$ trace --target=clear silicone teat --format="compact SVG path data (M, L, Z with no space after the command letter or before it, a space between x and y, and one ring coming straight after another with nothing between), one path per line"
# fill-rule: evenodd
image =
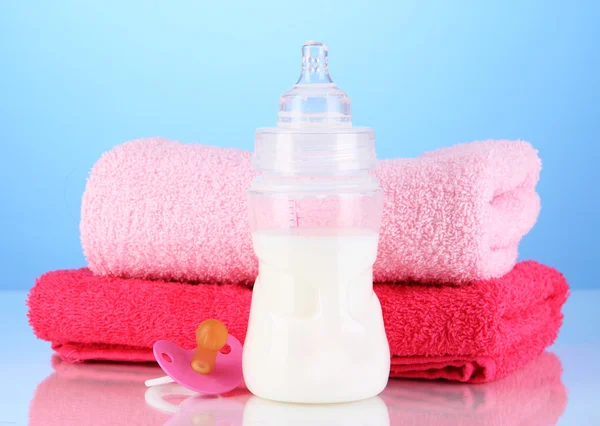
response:
M333 82L329 73L328 60L328 48L326 44L309 40L302 46L302 69L300 77L294 86L282 95L279 102L278 126L287 126L296 127L310 125L341 126L351 126L351 101L347 94Z

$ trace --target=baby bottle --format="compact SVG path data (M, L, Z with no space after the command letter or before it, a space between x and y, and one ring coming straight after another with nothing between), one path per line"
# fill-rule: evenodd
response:
M352 127L351 102L347 94L333 83L328 71L328 49L325 44L311 41L302 46L302 71L298 82L280 97L277 127L256 130L253 166L260 174L253 180L249 193L249 210L254 250L259 261L259 273L254 286L248 329L243 351L243 369L245 382L251 392L258 396L277 401L303 403L327 403L353 401L374 396L384 389L389 374L390 357L379 300L373 291L372 268L376 259L382 210L382 194L378 180L369 172L374 168L376 159L373 129Z

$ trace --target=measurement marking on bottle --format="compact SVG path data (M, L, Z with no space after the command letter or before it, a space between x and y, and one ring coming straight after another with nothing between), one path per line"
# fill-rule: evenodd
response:
M290 200L289 203L290 223L291 227L299 227L299 222L300 216L298 212L299 208L295 200Z

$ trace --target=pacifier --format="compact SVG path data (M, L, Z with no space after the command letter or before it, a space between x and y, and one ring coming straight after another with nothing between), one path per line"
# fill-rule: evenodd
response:
M153 347L154 357L167 376L146 381L145 383L147 387L175 382L190 390L207 395L215 395L228 392L238 387L243 380L242 365L242 345L236 338L228 334L226 326L218 320L210 319L201 323L196 330L196 337L197 347L193 350L185 350L174 343L166 340L157 341Z

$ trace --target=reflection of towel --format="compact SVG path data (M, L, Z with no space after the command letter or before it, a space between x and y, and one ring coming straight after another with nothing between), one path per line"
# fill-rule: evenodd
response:
M492 383L473 385L452 383L437 381L390 381L387 388L380 396L386 402L392 425L497 425L555 425L565 409L567 400L566 390L561 380L562 368L560 361L554 354L546 352L510 376Z
M161 426L169 419L170 415L148 407L144 401L145 380L163 375L161 369L155 365L105 365L100 364L72 365L53 358L53 365L55 372L38 385L30 407L29 418L29 426L81 426L136 425Z
M93 167L82 203L81 240L91 270L99 275L204 282L253 283L257 275L257 263L252 249L247 210L247 191L254 174L250 168L250 152L197 145L186 145L163 139L145 139L120 145L105 154ZM379 163L376 173L380 180L385 199L378 259L373 269L376 282L406 280L463 282L500 276L508 272L516 263L518 243L534 224L539 212L539 197L535 191L540 169L540 159L529 143L517 141L488 141L463 144L431 152L415 159L384 160Z
M562 321L561 308L567 296L568 288L564 277L552 268L530 261L520 263L504 277L457 287L390 284L381 284L373 286L381 302L392 356L391 376L398 377L442 378L472 382L486 382L506 375L534 358L554 341ZM137 361L153 361L151 348L156 340L168 339L186 348L195 348L195 329L202 320L213 317L222 320L227 326L231 334L243 341L247 325L251 295L251 289L238 285L193 285L180 283L94 276L89 270L49 272L38 279L29 296L29 318L37 337L53 342L53 346L64 359L71 361L94 359Z
M563 412L567 401L566 389L561 381L561 365L557 357L550 353L545 353L511 376L493 383L473 385L442 382L406 381L392 380L380 396L386 404L391 426L409 425L430 426L459 425L554 425ZM160 375L160 369L156 367L106 364L69 364L57 361L54 366L56 372L42 382L38 387L30 407L30 426L138 425L195 424L188 418L186 422L174 422L176 416L156 410L144 403L144 380ZM247 390L239 390L227 395L225 399L238 404L228 404L228 417L241 417L245 403L249 396ZM219 409L222 405L200 404L188 399L180 407L188 405L200 408L198 419L212 418L213 409ZM181 398L166 397L171 404L180 404ZM282 415L282 410L275 410L274 414ZM299 411L291 411L296 417Z
M143 381L165 375L156 364L130 364L102 363L71 364L62 361L55 356L52 361L55 372L38 385L30 407L29 417L31 426L109 426L133 426L137 425L152 426L165 425L173 415L169 412L163 412L147 405L144 396L147 389ZM241 408L250 395L246 389L238 389L223 396L238 403ZM181 401L189 396L188 392L163 397L168 404L178 405ZM203 424L205 423L175 423L177 424ZM157 389L157 393L161 393L163 389Z

